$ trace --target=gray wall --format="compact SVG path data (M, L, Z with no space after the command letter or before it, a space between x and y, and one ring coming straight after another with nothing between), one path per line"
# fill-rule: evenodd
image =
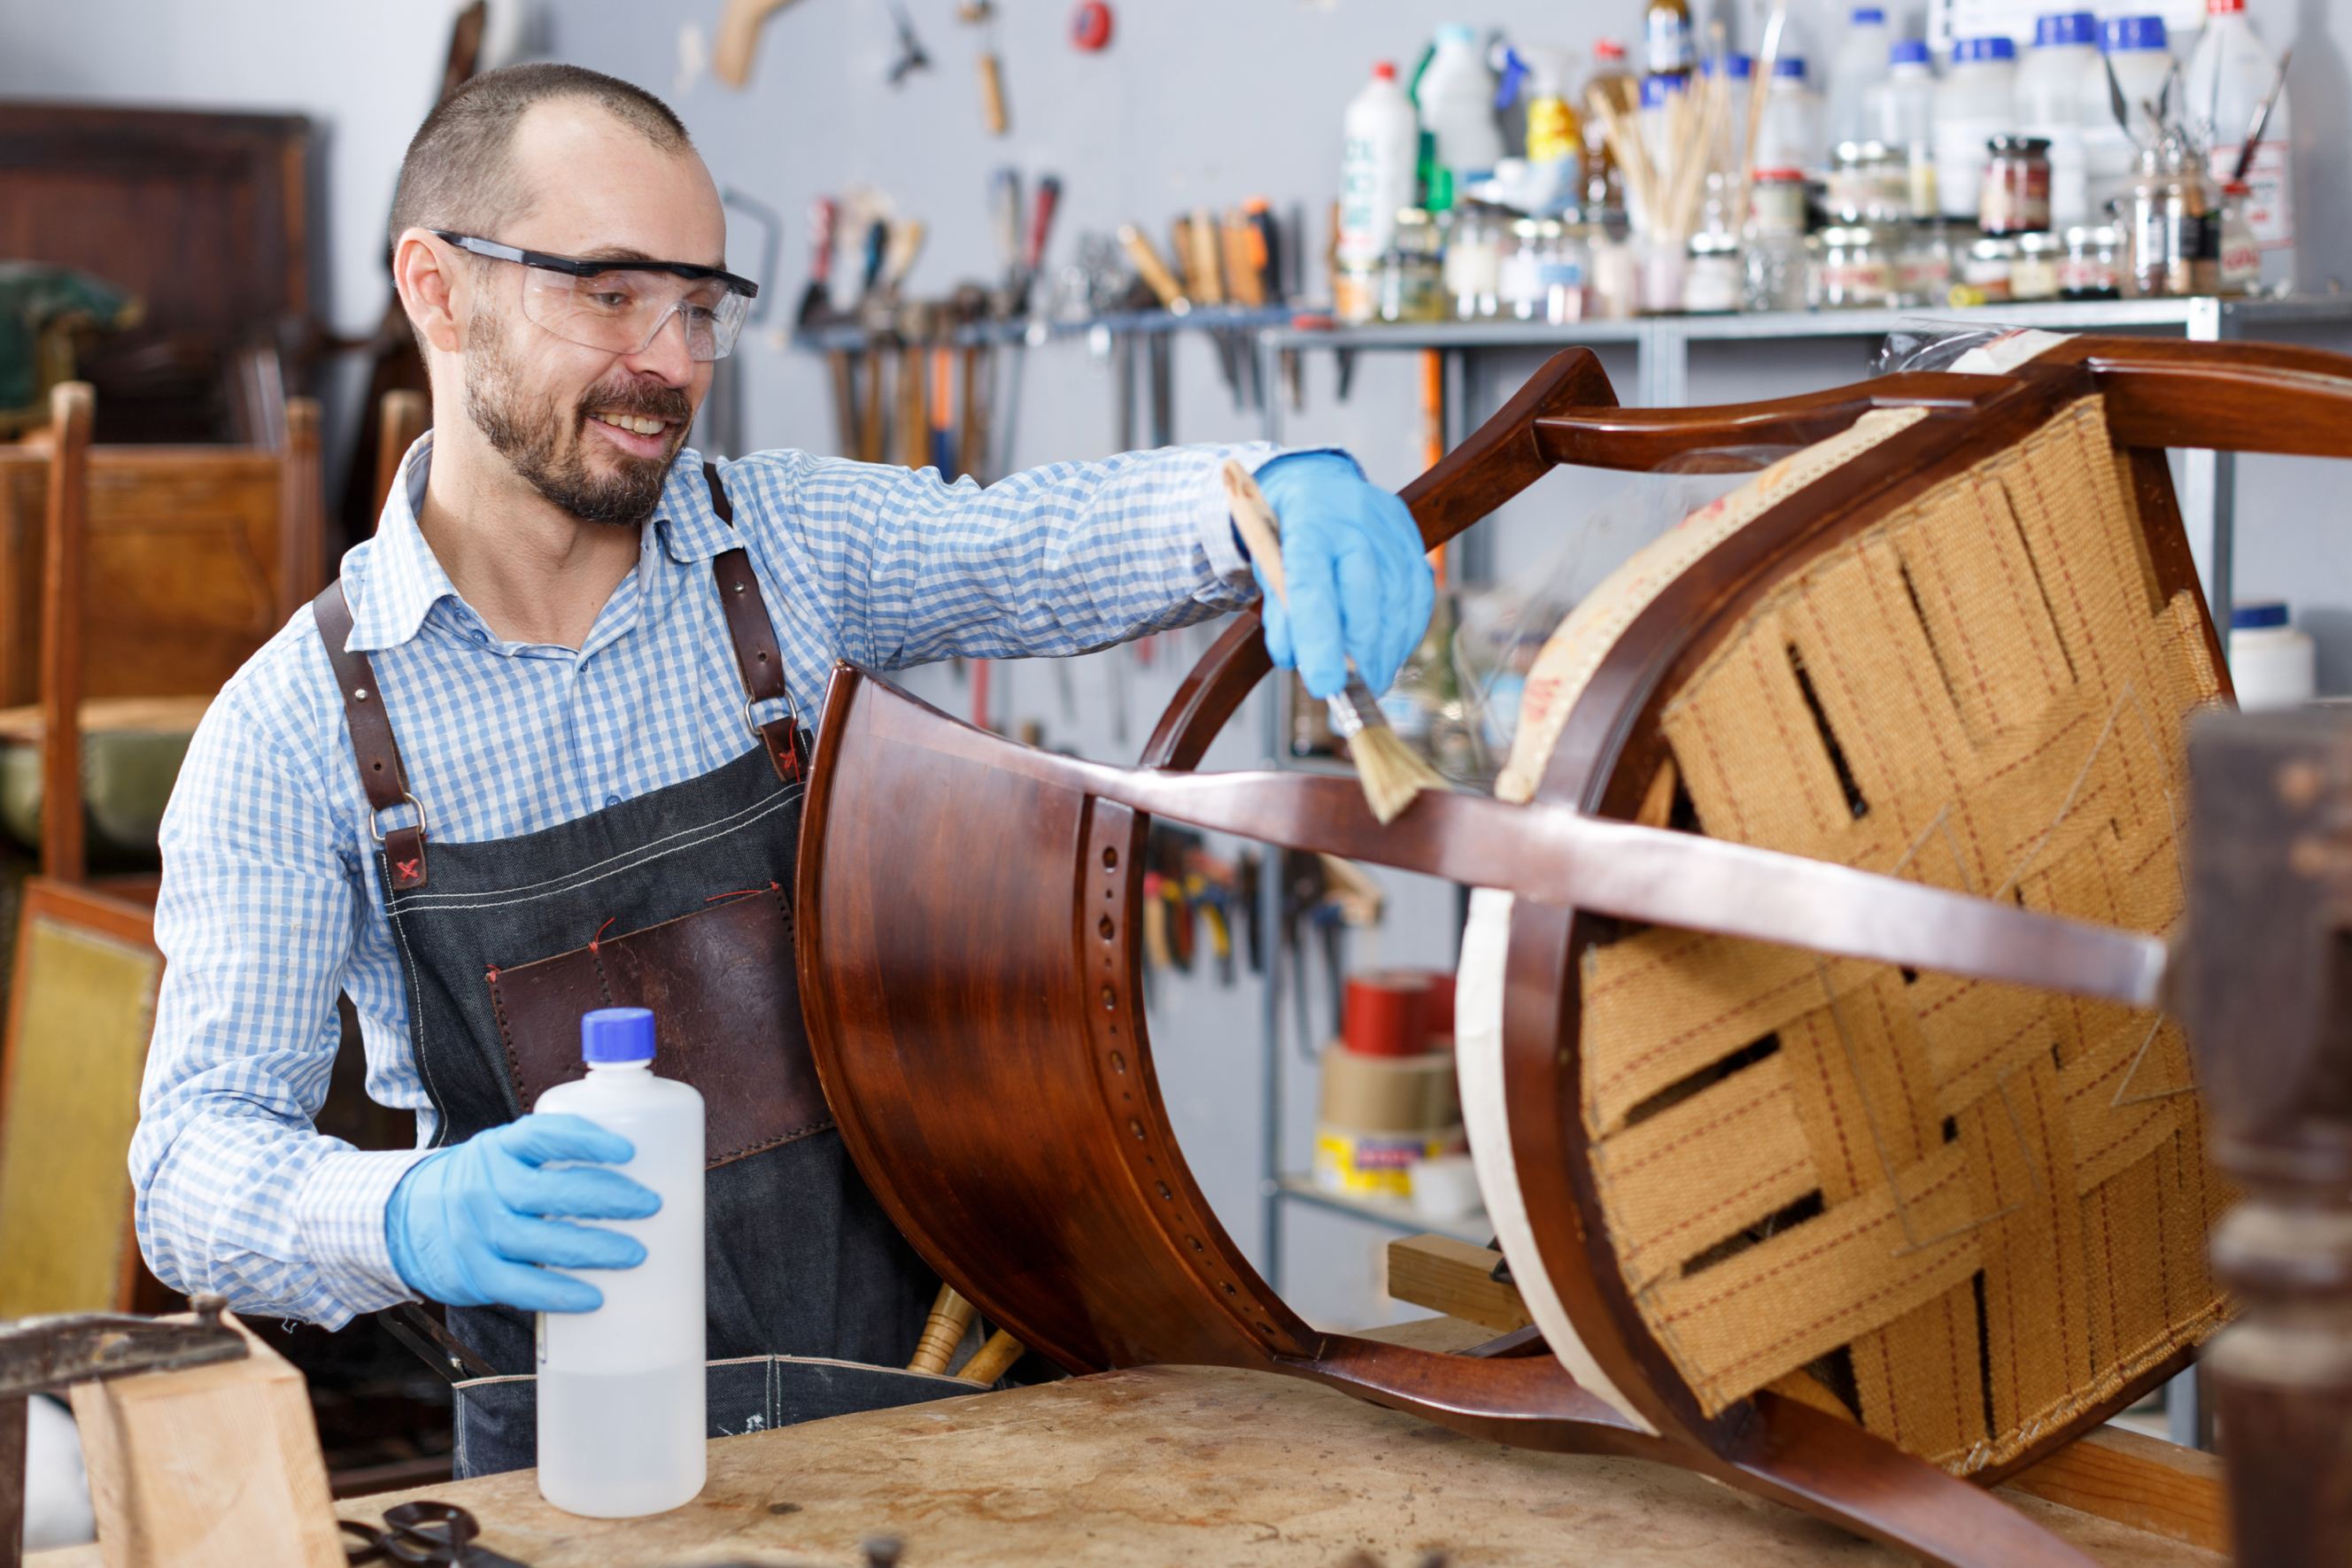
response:
M718 177L787 215L784 263L767 284L782 319L800 293L808 202L856 181L881 189L931 229L913 287L930 295L991 271L985 180L999 162L1061 173L1067 191L1057 248L1131 217L1161 233L1174 211L1261 193L1319 214L1332 197L1340 110L1375 57L1410 60L1434 24L1457 17L1490 22L1534 40L1585 46L1602 28L1626 37L1639 25L1634 0L1597 7L1500 0L1469 10L1425 0L1124 0L1112 49L1085 57L1064 43L1067 0L1005 0L1000 31L1014 129L1002 143L980 133L972 32L953 23L951 0L907 0L935 65L894 93L882 81L895 45L885 0L806 0L770 22L749 92L678 78L680 23L715 24L718 0L655 6L611 0L552 0L502 30L506 48L567 58L635 79L673 99ZM319 121L326 168L323 304L344 329L371 326L383 300L378 237L398 156L436 79L448 4L351 5L281 0L84 0L68 6L0 0L0 94L301 110ZM1261 1245L1255 1198L1258 1051L1255 989L1197 977L1157 985L1153 1012L1163 1088L1197 1174L1242 1244ZM2289 596L2327 638L2325 678L2352 687L2352 555L2315 507L2319 473L2310 465L2248 463L2239 561L2242 597ZM2256 23L2272 47L2295 42L2294 112L2306 278L2337 272L2352 218L2344 170L2350 0L2251 0ZM1011 714L1042 718L1052 738L1097 756L1129 756L1204 638L1172 637L1149 669L1124 653L1081 661L1069 673L1079 716L1068 720L1054 673L1036 665L1010 672ZM1308 412L1290 421L1293 440L1347 444L1379 481L1400 486L1419 469L1417 383L1411 357L1367 357L1348 405L1335 403L1328 361L1310 361ZM1019 423L1020 464L1100 455L1114 443L1108 375L1078 342L1063 342L1034 355ZM1378 1232L1295 1208L1285 1254L1294 1303L1324 1322L1378 1316ZM834 436L822 364L762 336L741 349L751 444L828 448ZM1870 345L1851 342L1709 351L1693 362L1695 402L1830 385L1861 374ZM1549 479L1507 517L1495 557L1510 572L1543 566L1560 530L1624 481L1567 472ZM1447 962L1452 956L1446 892L1399 883L1389 927L1359 946L1359 960ZM1248 437L1256 422L1233 410L1206 342L1179 345L1178 439ZM1304 1164L1312 1114L1312 1079L1292 1049L1288 1163ZM1244 719L1210 763L1245 766L1257 757L1257 725ZM942 671L918 677L925 693L961 709L966 695ZM1801 1L1800 22L1824 47L1829 0ZM1123 742L1107 716L1120 685L1132 716ZM1535 361L1498 366L1497 384L1509 387ZM1603 358L1628 389L1631 362L1618 351ZM1622 537L1597 548L1595 561L1632 547ZM738 265L753 259L752 241L738 236Z

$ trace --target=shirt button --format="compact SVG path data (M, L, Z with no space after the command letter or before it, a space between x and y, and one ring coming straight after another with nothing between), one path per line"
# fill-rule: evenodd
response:
M616 793L606 796L604 803L606 807L616 807L622 803L621 799Z

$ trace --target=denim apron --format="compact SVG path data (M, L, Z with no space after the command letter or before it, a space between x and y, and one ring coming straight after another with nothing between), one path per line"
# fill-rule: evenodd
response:
M346 649L352 622L338 582L313 605L350 721L353 751L375 823L404 804L413 821L378 832L378 869L408 991L412 1050L438 1120L435 1146L451 1145L526 1113L545 1088L581 1076L579 1016L594 1008L640 1005L656 1014L658 1072L694 1084L707 1103L706 1291L711 1435L741 1432L802 1414L831 1414L971 1390L971 1385L896 1372L914 1349L937 1282L880 1209L849 1159L818 1084L798 1001L791 904L807 751L770 618L744 549L718 555L713 572L746 690L745 725L759 745L716 770L538 832L477 843L428 842L427 809L411 793L366 654ZM529 1467L535 1458L534 1323L512 1308L451 1308L448 1329L499 1375L457 1385L459 1475ZM777 1367L820 1367L824 1397L779 1396ZM714 469L705 468L719 517L732 518ZM780 700L784 711L762 726L755 708Z

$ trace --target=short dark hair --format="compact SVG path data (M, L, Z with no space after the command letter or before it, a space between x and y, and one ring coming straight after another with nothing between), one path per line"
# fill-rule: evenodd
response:
M406 149L389 220L388 244L396 246L400 235L413 226L480 234L527 208L528 193L520 187L509 153L514 131L527 111L539 103L566 97L589 100L624 122L661 151L678 153L691 150L691 139L677 115L656 96L629 82L576 66L546 61L508 66L476 76L445 97L426 117Z

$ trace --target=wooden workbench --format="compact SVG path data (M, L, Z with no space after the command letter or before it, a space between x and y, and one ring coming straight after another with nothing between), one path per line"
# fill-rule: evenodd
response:
M1225 1369L1161 1366L833 1419L712 1442L708 1487L695 1502L666 1515L625 1521L589 1521L560 1512L541 1500L530 1471L343 1503L345 1517L376 1519L386 1505L417 1496L463 1503L484 1521L484 1543L533 1568L859 1563L866 1539L898 1537L906 1568L1024 1563L1334 1568L1360 1549L1391 1568L1412 1568L1424 1551L1443 1551L1453 1568L1612 1568L1693 1563L1769 1568L1897 1564L1898 1555L1679 1470L1618 1458L1534 1454L1473 1439L1295 1379ZM2019 1507L2113 1568L2213 1568L2222 1558L2032 1498L2007 1493ZM1460 1346L1486 1332L1444 1319L1391 1332L1419 1343ZM34 1568L97 1568L95 1548L32 1556Z

